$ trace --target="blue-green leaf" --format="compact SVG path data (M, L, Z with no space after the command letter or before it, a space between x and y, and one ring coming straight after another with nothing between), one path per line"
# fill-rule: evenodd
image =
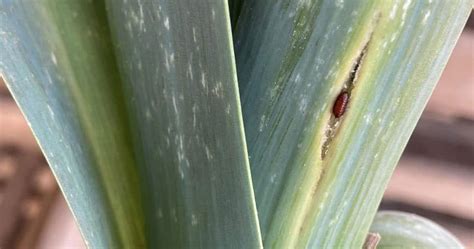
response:
M242 121L233 55L230 23L227 2L216 0L173 0L124 1L108 0L110 24L114 32L114 40L125 87L124 91L130 116L143 189L146 214L147 237L151 248L259 248L261 244L252 188Z
M458 36L469 14L472 4L470 0L399 1L289 0L263 0L259 1L244 1L234 34L237 65L245 126L258 212L265 248L360 248L363 243L390 176L431 92L437 81ZM349 96L346 112L339 119L333 113L334 102L343 91Z
M24 0L0 0L0 74L4 77L9 88L27 119L45 155L78 222L86 243L91 248L137 248L145 246L144 235L143 215L134 160L127 122L126 113L121 94L121 85L108 30L104 2L98 1L77 0L73 1L40 0L36 1Z

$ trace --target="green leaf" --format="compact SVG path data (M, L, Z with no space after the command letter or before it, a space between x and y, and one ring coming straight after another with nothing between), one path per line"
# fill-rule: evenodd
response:
M236 57L246 133L258 212L265 248L361 248L390 176L432 90L436 83L470 11L471 0L442 1L331 1L263 0L244 2L235 33ZM349 97L348 108L341 118L335 119L332 109L337 96L347 90Z
M373 224L370 229L371 232L380 234L381 239L377 247L378 249L391 248L389 249L406 248L428 248L433 249L460 248L458 249L464 248L460 242L450 233L438 225L431 221L422 217L412 214L394 211L382 211L376 214Z
M244 136L233 55L229 16L227 2L215 0L174 0L124 1L108 0L110 24L114 34L119 63L124 81L124 93L130 116L143 189L146 214L147 237L151 248L257 248L261 245Z
M28 121L55 175L79 225L87 245L92 248L135 248L144 246L144 231L143 216L133 155L120 88L120 82L109 34L103 2L82 0L72 1L41 0L37 1L19 0L0 0L0 72Z

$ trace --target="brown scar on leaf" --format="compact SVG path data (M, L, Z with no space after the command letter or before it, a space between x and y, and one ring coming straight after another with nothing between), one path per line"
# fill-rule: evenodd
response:
M342 108L341 113L332 113L327 125L323 136L323 140L321 150L321 158L323 161L329 150L330 145L337 132L340 125L344 117L344 114L347 110L350 103L352 90L355 88L360 71L361 66L363 63L367 53L367 50L372 39L375 28L379 22L381 16L380 12L374 17L374 27L367 40L362 47L358 55L355 59L346 79L342 87L338 96L345 95L347 99L344 102L342 107L337 106L337 109ZM338 99L336 99L334 104L340 104ZM335 107L330 108L334 111Z

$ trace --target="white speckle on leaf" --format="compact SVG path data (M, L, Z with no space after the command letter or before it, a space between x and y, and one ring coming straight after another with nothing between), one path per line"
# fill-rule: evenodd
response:
M165 50L165 67L168 72L170 72L170 64L169 59L168 52L169 51Z
M196 127L197 123L196 115L198 108L197 104L195 103L194 103L192 108L193 118L193 127Z
M224 97L223 86L222 82L218 81L215 85L211 91L212 93L218 97L222 98Z
M178 170L181 180L185 179L184 178L184 173L180 165L178 166Z
M197 35L196 28L194 27L192 28L193 36L193 40L196 44L197 40Z
M262 132L264 127L265 127L266 120L266 116L264 115L262 115L260 119L259 128L259 132Z
M166 18L165 16L164 25L167 30L171 30L170 29L169 17L167 16Z
M201 73L201 84L203 88L205 88L207 83L206 76L206 74L203 70Z
M209 160L213 159L213 156L208 146L206 144L205 146L205 151L207 159Z
M198 224L198 220L195 214L192 214L191 217L191 224L192 226L196 226Z
M398 8L399 1L395 2L395 3L390 11L389 17L390 19L394 19Z
M404 25L406 16L410 5L412 0L406 0L402 8L403 9L402 18L401 26L403 26Z
M141 1L138 1L139 6L139 10L140 14L139 21L140 30L144 31L142 32L146 31L146 28L144 24L145 22L143 7Z
M53 119L54 119L55 114L53 110L50 105L47 105L47 107L48 111Z
M306 97L302 97L299 103L299 111L303 113L305 113L308 105L308 99Z
M390 42L393 43L395 41L396 37L396 33L392 34L392 35L390 39Z
M270 182L273 183L274 183L276 178L276 174L272 174L272 176L270 178Z
M175 55L173 51L170 55L170 62L173 66L174 65L175 59Z
M301 79L301 75L298 73L295 78L295 82L299 82Z
M426 13L425 14L422 20L422 24L425 25L427 20L429 17L431 13L431 11L429 11Z
M402 8L402 9L406 11L411 3L412 0L406 0Z
M192 81L193 79L193 71L192 64L190 61L188 64L188 71L187 69L188 73L187 71L190 80Z
M51 56L51 60L55 66L56 64L57 66L57 59L54 53L52 51L50 55Z
M370 124L372 122L372 118L371 114L368 114L364 115L364 118L367 124Z
M172 101L173 109L176 114L178 113L178 110L175 96L173 94L172 99Z

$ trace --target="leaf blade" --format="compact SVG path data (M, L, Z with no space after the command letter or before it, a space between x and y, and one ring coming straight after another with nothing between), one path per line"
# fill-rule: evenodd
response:
M469 1L404 2L395 1L380 3L376 1L281 1L245 2L235 35L237 66L249 152L264 245L272 247L356 248L361 246L390 175L413 128L443 68L466 19L469 9ZM342 91L349 91L349 103L345 115L339 120L335 120L332 109L335 100ZM439 30L431 37L430 30Z
M27 119L55 175L79 225L88 247L97 248L143 246L143 219L133 158L128 139L128 129L121 105L120 89L115 86L120 84L108 33L103 2L73 1L64 1L60 3L53 1L1 1L1 9L2 27L3 38L1 42L2 50L7 51L1 58L1 74L5 77L8 86Z
M133 2L108 1L110 23L113 28L123 77L126 85L125 92L129 97L128 108L131 115L133 129L137 131L135 141L146 196L147 231L151 247L248 248L257 248L261 247L241 116L231 41L228 7L225 2L209 0L199 2L183 0L173 2L154 0Z

